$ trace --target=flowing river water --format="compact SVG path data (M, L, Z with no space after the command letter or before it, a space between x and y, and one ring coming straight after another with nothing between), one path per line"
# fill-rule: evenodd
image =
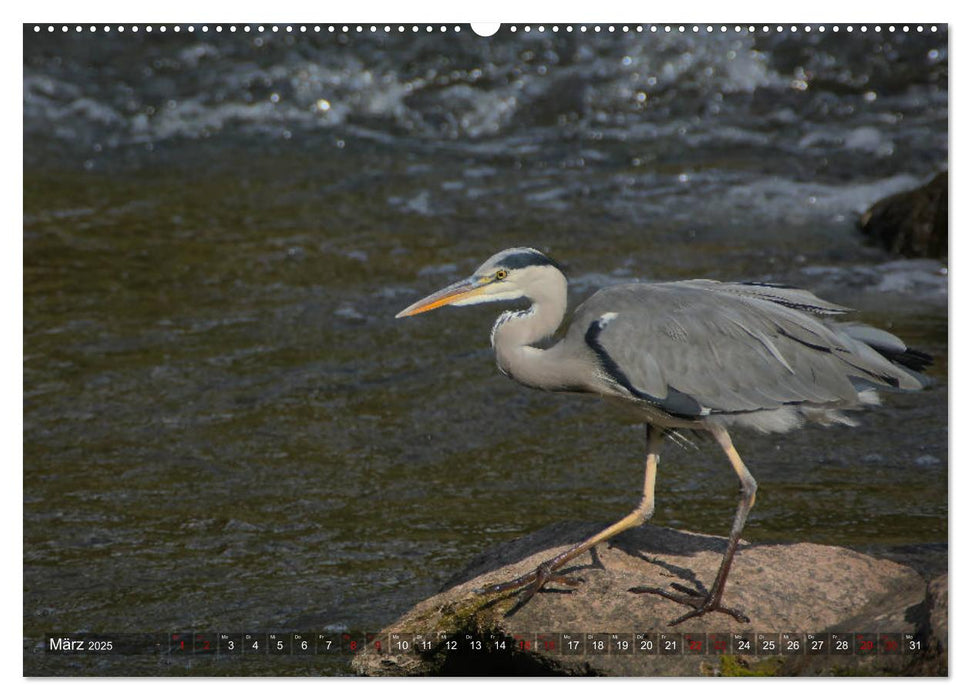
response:
M932 387L920 394L891 394L854 429L813 427L785 436L738 435L736 442L761 488L744 536L751 541L806 541L873 549L947 542L948 307L946 261L900 260L865 244L855 229L855 217L878 198L919 184L948 164L947 33L659 33L501 32L488 40L471 34L241 33L38 34L24 28L24 671L43 674L347 673L344 658L234 662L161 657L93 660L50 658L37 649L45 632L375 631L427 596L476 553L560 520L613 521L636 505L642 481L642 429L612 422L595 399L530 391L498 375L487 338L498 307L480 306L394 320L397 310L471 271L491 253L517 244L539 247L567 265L574 305L605 284L701 277L803 285L935 356ZM725 535L734 510L738 481L715 447L703 443L697 452L668 446L658 478L656 524Z

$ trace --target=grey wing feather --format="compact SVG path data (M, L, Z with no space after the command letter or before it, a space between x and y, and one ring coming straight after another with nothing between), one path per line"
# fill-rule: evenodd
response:
M858 400L856 377L877 386L904 386L903 377L913 381L911 374L892 364L861 339L853 337L802 309L810 303L829 315L841 309L802 290L787 289L782 302L760 292L747 294L737 290L744 285L727 285L724 292L716 282L704 281L615 287L596 294L578 310L578 321L596 331L586 338L600 358L605 374L622 390L669 410L673 398L682 415L693 406L697 415L754 411L800 403L854 405ZM889 342L877 332L873 337Z
M677 282L679 286L691 287L708 290L721 294L728 294L745 297L762 299L777 304L816 315L840 315L852 311L852 309L821 299L808 290L769 283L750 282L738 283L727 283L700 279Z
M890 333L873 327L858 323L843 323L838 325L839 329L851 337L864 343L874 348L899 353L905 352L908 348L903 341Z

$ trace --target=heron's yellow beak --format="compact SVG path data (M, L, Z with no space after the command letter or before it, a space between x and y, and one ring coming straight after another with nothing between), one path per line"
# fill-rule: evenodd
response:
M445 305L453 304L483 294L485 286L489 280L482 280L470 278L450 285L412 304L397 314L396 318L411 316L435 309Z

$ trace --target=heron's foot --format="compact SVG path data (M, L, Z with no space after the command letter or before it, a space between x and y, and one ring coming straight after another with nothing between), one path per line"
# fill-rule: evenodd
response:
M740 623L749 623L750 619L739 610L722 606L720 602L720 597L703 591L692 589L677 583L672 583L671 587L681 592L679 595L663 589L651 587L637 587L629 589L630 592L640 594L656 594L691 608L687 613L669 622L669 626L675 626L689 619L701 616L710 612L718 612L730 615Z
M548 583L558 583L572 588L577 586L581 583L582 579L554 573L551 562L544 562L534 571L509 581L476 589L477 594L489 594L521 589L516 603L509 614L514 612L523 606Z

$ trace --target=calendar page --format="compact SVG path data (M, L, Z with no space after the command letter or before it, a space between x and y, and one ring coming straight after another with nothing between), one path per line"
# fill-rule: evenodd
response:
M323 4L299 23L23 23L23 673L28 676L948 676L949 30L947 23L822 23L704 22L427 22L328 22Z

